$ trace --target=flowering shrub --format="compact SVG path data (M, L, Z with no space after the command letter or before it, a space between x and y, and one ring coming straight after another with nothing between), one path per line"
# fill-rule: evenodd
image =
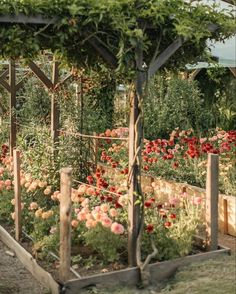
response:
M208 136L200 137L194 136L193 130L180 131L177 127L170 135L169 139L144 140L144 146L142 151L143 171L152 175L187 183L197 185L201 187L205 186L206 165L207 153L214 153L220 155L220 191L227 194L233 194L234 190L236 153L236 130L226 131L218 129L209 133ZM107 140L100 145L101 149L101 161L106 163L114 168L120 168L122 174L128 174L128 159L127 154L128 142L124 141L120 143L112 143Z
M158 260L168 259L187 255L192 251L193 243L193 237L196 233L200 224L203 224L202 217L202 199L199 197L190 198L184 193L175 197L170 197L168 201L160 204L158 197L154 198L154 197L147 199L144 204L145 208L145 225L144 229L145 231L143 241L143 252L147 254L151 251L150 237L153 241L158 249Z

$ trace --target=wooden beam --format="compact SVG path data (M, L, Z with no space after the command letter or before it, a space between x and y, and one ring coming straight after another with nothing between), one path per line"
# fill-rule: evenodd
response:
M61 193L60 204L60 269L59 267L60 280L63 282L68 282L70 274L71 252L71 197L72 175L72 168L63 168L60 172L60 189Z
M53 84L49 78L48 80L48 78L38 66L32 61L28 63L29 68L31 69L33 73L37 76L44 85L49 89L53 88Z
M150 65L148 71L148 79L150 79L171 56L182 46L184 42L183 38L179 37L160 54Z
M4 79L3 80L7 78L9 74L9 68L5 69L7 70L2 71L2 73L0 75L0 79Z
M10 85L4 80L0 78L0 84L10 93L11 92Z
M228 233L228 203L227 199L223 199L223 207L224 223L224 228L223 233L227 235Z
M13 154L14 172L14 185L15 205L15 238L18 242L20 239L22 234L21 215L21 209L22 211L21 202L21 194L20 175L20 154L19 150L13 150Z
M111 67L116 68L117 68L118 64L118 62L116 56L109 51L106 47L101 44L97 38L93 37L92 37L87 40L89 43L100 55Z
M51 97L51 137L52 137L54 144L57 140L59 135L60 119L60 111L59 104L57 100L56 92L54 86L55 88L57 84L59 79L59 63L56 61L54 61L53 64L52 82L53 86L53 91Z
M16 78L15 61L12 59L11 58L9 65L9 74L10 94L10 155L13 156L13 149L15 148L16 144L16 116L15 112L16 106Z
M14 23L33 24L52 24L56 22L57 18L50 18L52 19L44 18L44 17L40 15L34 16L27 16L21 13L17 14L19 15L4 15L0 16L0 23Z
M129 137L129 163L128 186L128 193L129 197L128 206L128 256L129 266L136 266L138 262L139 251L139 247L138 240L141 226L141 211L140 207L141 203L137 205L137 200L140 200L140 197L142 197L141 180L141 148L143 132L142 129L142 117L143 82L145 73L141 70L143 62L143 53L141 45L138 45L136 49L136 61L137 73L134 90L130 96L130 114Z
M218 246L218 207L219 187L218 189L219 181L219 155L215 154L210 154L209 152L208 156L207 169L206 196L206 243L208 251L217 250Z
M236 67L229 67L230 70L234 76L235 78L236 76Z
M196 79L195 78L202 69L203 68L199 68L199 69L194 70L189 76L188 80L192 81L192 80Z
M59 88L59 87L63 85L68 81L69 81L69 80L74 78L74 75L70 73L61 81L59 83L58 81L54 88L55 90Z

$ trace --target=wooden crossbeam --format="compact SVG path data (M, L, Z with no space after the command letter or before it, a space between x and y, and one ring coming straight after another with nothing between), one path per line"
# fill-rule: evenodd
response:
M150 64L148 72L148 79L150 79L167 60L182 46L184 42L183 38L179 37L160 54L154 61Z
M58 62L54 60L53 66L52 77L53 91L51 97L51 136L53 140L54 144L57 141L59 133L60 119L60 111L59 104L57 100L55 88L58 83L59 79L59 64Z
M21 13L17 14L19 15L4 15L0 16L0 23L22 23L27 24L25 23L36 24L51 24L55 23L57 18L55 17L51 19L45 18L44 19L41 15L33 16L27 16Z
M11 88L10 90L10 85L3 79L0 78L0 83L10 94Z
M104 46L100 43L98 39L94 37L92 37L88 39L89 44L94 48L97 52L108 64L114 68L116 68L118 66L118 62L116 57Z
M74 77L74 75L70 73L62 80L63 81L58 82L54 88L55 90L59 88L60 86L64 84L72 78Z
M9 90L10 96L10 154L12 157L13 153L13 149L15 148L16 144L16 116L15 112L16 106L16 75L15 64L15 60L11 59L9 65L9 78L10 92Z
M189 76L188 80L192 81L192 80L196 79L195 78L202 69L203 68L199 68L199 69L194 70Z
M235 78L236 76L236 67L229 67L230 70L234 76Z
M0 75L0 79L4 79L8 77L9 73L9 68L3 71L2 72Z
M32 61L28 63L29 68L31 69L33 73L37 76L44 85L49 89L53 88L53 83L51 81L37 65Z

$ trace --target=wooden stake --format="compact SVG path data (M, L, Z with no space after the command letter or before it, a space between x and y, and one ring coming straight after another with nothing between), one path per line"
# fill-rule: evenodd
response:
M60 266L59 271L61 282L65 282L69 280L70 267L71 261L71 190L72 172L72 168L62 168L60 174L61 185L60 188L61 192L60 207Z
M54 88L53 91L51 98L51 136L53 140L54 144L57 141L59 133L60 119L60 113L59 106L56 95L55 90ZM56 61L54 61L53 66L53 70L52 79L53 87L55 88L58 82L59 78L59 63Z
M98 140L99 139L95 138L91 140L93 140L93 166L94 172L95 172L97 168L98 148ZM96 132L93 132L93 136L96 137L97 133L96 135Z
M20 240L22 232L21 219L21 197L20 178L20 154L19 150L14 150L13 153L14 174L14 186L15 206L15 238L18 242Z
M13 153L13 149L15 148L16 144L16 116L15 112L16 106L16 80L15 61L12 59L11 58L9 65L9 75L10 95L10 154L12 157Z
M227 199L223 199L223 205L224 221L224 234L228 234L228 204Z
M216 154L208 154L207 172L206 191L206 242L208 251L217 250L218 246L218 196L219 192L218 187L219 162L219 156Z

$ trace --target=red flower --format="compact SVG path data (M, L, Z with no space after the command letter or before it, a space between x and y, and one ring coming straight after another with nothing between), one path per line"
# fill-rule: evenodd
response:
M173 219L177 218L176 217L176 214L172 213L171 215L170 213L170 218Z
M150 200L148 200L144 202L144 206L147 208L150 208L152 205L152 201Z
M174 162L172 166L174 169L178 168L179 167L179 163L178 162Z
M87 180L89 184L93 184L94 181L92 176L90 174L88 177L87 175Z
M149 166L145 165L144 168L144 170L147 170L145 171L149 170Z
M168 221L164 223L164 226L167 228L171 226L171 222Z
M149 233L153 232L154 228L155 227L151 224L148 224L145 229L145 231Z

